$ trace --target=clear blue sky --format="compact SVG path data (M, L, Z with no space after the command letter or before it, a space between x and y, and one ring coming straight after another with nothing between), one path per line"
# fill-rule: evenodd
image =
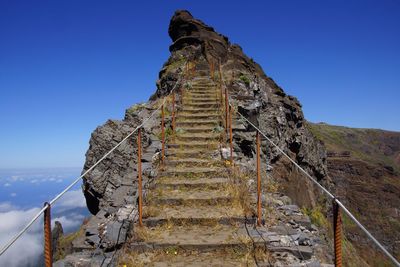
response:
M229 37L232 42L240 44L248 55L261 64L267 74L271 77L288 93L298 97L303 105L306 118L311 121L358 127L379 128L400 131L399 101L400 93L400 2L396 0L372 1L214 1L150 1L111 1L35 1L1 0L0 5L0 168L82 166L91 132L109 118L121 119L126 108L135 103L146 100L154 92L158 71L169 55L168 47L171 42L167 33L170 18L176 9L188 9L194 15Z

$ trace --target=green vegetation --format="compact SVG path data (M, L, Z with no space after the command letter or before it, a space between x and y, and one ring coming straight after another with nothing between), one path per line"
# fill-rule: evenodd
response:
M64 259L67 255L71 253L72 249L72 242L77 238L84 235L84 231L82 227L78 230L79 231L70 234L61 236L58 241L58 243L56 246L57 249L55 253L54 257L56 261L59 260Z
M368 266L368 265L358 253L358 251L349 240L345 237L343 238L342 239L342 246L343 260L344 266L352 267L363 266Z
M185 61L185 58L183 57L181 57L175 61L172 61L169 65L168 63L166 72L171 72L171 71L180 67L184 65Z
M239 77L240 80L245 83L246 86L249 86L250 84L250 80L245 74L241 74Z
M192 84L190 82L186 82L184 86L184 88L188 90L192 89Z
M324 143L328 151L337 152L349 151L352 157L360 159L370 163L380 164L393 167L395 170L400 171L400 166L396 161L396 157L400 148L400 133L371 129L350 128L341 126L334 126L321 123L316 124L312 123L307 123L307 127L314 135L318 139Z
M213 132L216 133L220 133L224 131L224 128L220 126L217 126L213 128Z
M323 210L321 206L316 206L316 207L311 209L304 207L302 208L302 212L310 217L311 222L315 225L321 227L327 228L329 224L329 223L323 212Z
M167 127L169 128L165 128L165 132L164 133L165 135L165 139L168 140L170 136L171 137L173 135L173 131L171 127ZM161 130L160 130L157 136L160 141L162 138L162 134Z
M176 127L176 133L177 135L184 134L186 131L183 129L178 127L177 129Z
M146 104L144 103L139 103L127 109L126 113L130 115L132 115L138 112L139 111L140 111L146 107Z

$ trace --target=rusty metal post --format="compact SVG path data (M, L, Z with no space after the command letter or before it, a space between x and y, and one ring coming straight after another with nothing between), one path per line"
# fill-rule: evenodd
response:
M175 92L173 92L172 95L172 125L173 133L175 133Z
M161 108L161 118L162 116L161 125L161 130L162 146L161 157L161 161L162 165L164 165L165 151L165 129L164 107L164 103Z
M261 173L260 168L261 170L260 153L260 133L257 131L256 139L257 147L256 155L257 159L257 225L260 226L261 224L261 216L262 218L261 205L262 200L261 197Z
M223 90L222 83L220 83L220 101L221 103L220 104L222 109L224 101L223 98Z
M180 89L181 97L180 95L180 100L181 106L183 104L184 90L184 86L181 86Z
M220 60L219 62L219 73L220 79L219 83L220 87L220 93L221 107L223 104L223 94L222 89L223 91L222 87L223 83L222 77L221 62Z
M232 108L230 105L229 112L229 124L230 128L229 126L230 132L230 156L231 166L233 166L233 139L232 122Z
M210 70L211 74L210 72L211 76L210 74L212 80L214 80L214 65L213 61L210 61Z
M228 96L228 91L226 87L225 90L225 122L226 130L226 134L228 134L228 129L229 125L228 124L228 115L229 117L228 111L229 113L228 109L229 105Z
M341 213L340 208L334 198L333 200L333 219L334 239L334 243L335 263L335 267L341 267L342 265L342 224Z
M142 226L143 226L142 219L142 169L141 160L142 156L141 138L141 128L139 128L138 131L137 141L138 151L138 200L139 220L139 225Z
M219 63L218 68L218 69L220 81L222 84L222 68L221 63L222 65L221 60L221 58L219 58L218 65Z
M53 259L52 250L52 246L51 225L51 207L49 203L45 201L44 206L46 208L44 212L44 255L45 267L52 267Z

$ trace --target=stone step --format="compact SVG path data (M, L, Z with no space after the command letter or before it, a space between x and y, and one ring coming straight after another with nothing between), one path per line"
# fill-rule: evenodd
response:
M160 251L152 252L147 251L144 256L135 261L134 266L170 267L223 267L242 266L253 267L257 266L253 258L254 257L238 257L237 253L233 251L229 253L225 250L221 251L203 252L196 252L190 251L187 253L181 250L175 252L180 255L178 257L174 254L175 250L172 249L170 253L166 255L165 251L162 251L161 255L163 255L160 260Z
M215 98L204 99L200 99L192 98L184 99L183 103L184 107L185 105L196 104L209 104L213 105L220 104L220 101L214 97Z
M180 109L180 112L191 113L191 114L206 113L216 113L220 112L220 108L216 107L189 107L185 106Z
M216 101L192 101L184 102L184 104L182 105L190 107L193 106L210 107L219 106L220 104L220 102L215 100Z
M195 126L191 127L186 126L184 127L180 127L183 131L185 133L215 133L215 131L216 127L209 127L211 126L203 127L197 127L199 126L193 127Z
M220 117L216 116L212 117L205 118L207 117L202 118L198 117L183 117L179 115L177 115L176 119L176 123L177 122L185 123L183 122L197 123L201 124L202 123L212 123L219 124L220 120Z
M183 101L185 104L187 100L188 101L197 101L201 102L214 101L219 101L219 99L216 94L217 93L206 95L194 95L189 93L185 95L184 94Z
M195 158L188 158L172 159L168 158L165 162L165 165L168 166L172 167L187 166L210 167L223 166L224 162L220 160L214 160Z
M210 81L204 80L206 81L201 82L199 81L195 83L192 83L192 88L200 88L215 87L216 85L216 84Z
M157 180L156 187L162 187L179 189L186 188L215 188L213 189L223 188L228 184L229 180L228 178L216 177L218 178L208 178L210 177L204 178L191 179L172 177L174 178L165 177Z
M196 116L198 117L188 116L180 116L179 112L176 117L176 122L186 122L188 121L192 123L218 123L220 122L220 118L218 116L208 117L202 117Z
M207 175L211 175L220 174L227 170L225 169L227 168L211 167L187 167L177 168L171 167L171 168L167 166L164 171L160 173L160 177L167 176L174 176L179 175L194 176L197 174Z
M250 239L246 237L247 235L245 227L236 227L228 225L218 225L218 227L212 227L193 225L195 226L173 226L170 230L169 228L162 226L145 227L149 230L143 242L130 244L129 249L143 252L154 249L165 249L174 247L179 251L199 251L203 252L210 251L214 251L220 249L235 249L235 251L246 251L252 248L250 244Z
M205 119L218 118L218 120L221 116L222 115L218 112L206 112L198 114L199 113L194 113L179 112L176 116L177 120L179 118L196 119Z
M175 138L175 140L182 141L188 141L192 140L205 142L204 141L218 142L220 140L221 134L216 133L208 134L191 134L184 133L177 135Z
M198 90L215 90L219 88L220 87L214 84L192 84L192 86L186 90L189 90L187 91Z
M219 91L214 88L194 88L196 89L191 89L184 91L184 97L189 96L193 96L195 95L201 97L215 97L220 94Z
M208 113L204 114L200 113L187 113L179 112L176 116L176 121L183 121L187 120L194 121L205 121L205 120L218 122L220 121L222 117L220 114L216 113Z
M209 77L210 75L208 70L196 70L196 77L201 78L209 79Z
M146 201L147 205L160 205L160 204L177 206L178 205L204 205L221 205L228 204L232 202L232 198L227 190L211 189L204 190L200 189L164 189L156 188L152 190L151 195L147 197Z
M206 121L196 120L198 121L193 120L189 121L185 120L186 121L177 120L176 123L176 127L183 128L196 126L195 127L199 126L203 126L207 127L208 126L214 128L219 126L219 121L212 120Z
M219 96L220 95L219 91L212 89L193 89L190 91L185 91L184 93L184 97L213 97L215 98Z
M222 161L220 161L213 163L202 161L199 160L201 159L197 159L197 161L193 160L194 161L182 161L182 158L175 158L166 161L166 165L164 166L167 166L171 168L193 168L197 167L202 168L224 167L225 167L224 162Z
M219 106L219 102L215 101L216 102L200 102L184 103L184 106L187 108L203 108L207 109L212 108L218 108Z
M212 155L219 154L219 151L215 150L201 151L198 150L200 149L193 149L187 148L189 149L171 148L167 148L166 153L167 158L174 157L172 158L180 157L178 158L187 157L191 157L211 159Z
M220 86L212 85L192 85L192 87L185 90L189 91L188 92L208 90L211 91L216 91L221 88L218 87Z
M196 206L163 206L159 207L149 206L144 206L145 216L143 221L146 226L151 226L162 225L167 223L171 223L174 225L210 225L214 224L230 225L234 225L238 223L250 223L251 220L246 220L246 217L241 207L237 207L227 204L228 205L212 206L207 205L205 206L194 205ZM146 217L146 209L151 216L152 217Z
M195 98L193 97L206 98L215 98L217 96L218 99L220 94L220 93L216 91L204 92L206 91L195 91L197 92L189 91L185 91L184 94L183 98L190 97Z
M168 143L167 146L167 148L180 148L184 149L187 148L192 148L211 149L217 149L219 145L219 142L197 142L191 141L193 142L184 141L180 141L176 140L172 143Z
M214 93L217 89L218 88L214 85L192 85L192 87L186 90L189 92L193 92L200 91L200 92L207 91L214 91Z

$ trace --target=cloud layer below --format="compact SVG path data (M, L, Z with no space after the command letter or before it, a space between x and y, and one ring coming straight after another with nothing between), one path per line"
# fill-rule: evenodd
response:
M5 252L0 258L0 266L15 267L20 267L35 266L31 263L37 263L43 250L43 234L42 217L34 223L30 229ZM18 209L9 202L0 203L0 246L1 248L29 222L40 210L40 208L34 208L23 210ZM84 215L78 212L80 208L86 207L85 200L80 189L68 192L55 204L52 225L57 220L62 223L64 230L68 230L75 229L81 225Z

